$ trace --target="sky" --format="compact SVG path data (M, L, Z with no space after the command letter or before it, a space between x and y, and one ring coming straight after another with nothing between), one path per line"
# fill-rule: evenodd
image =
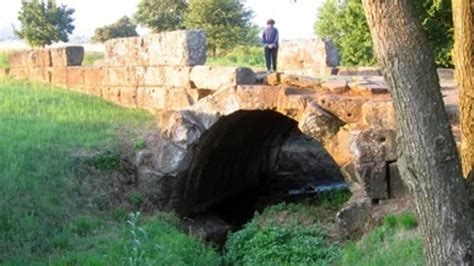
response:
M267 19L272 18L276 21L275 27L279 29L281 39L304 39L314 37L313 30L317 8L324 0L299 0L295 4L293 0L241 0L255 12L254 23L259 26L264 27ZM133 15L139 0L57 0L57 4L63 4L75 9L74 22L76 28L72 35L89 37L93 35L95 28L112 23L124 15ZM1 0L0 7L0 39L11 36L12 34L12 24L19 28L19 23L16 18L21 6L21 0ZM139 33L146 33L145 29L139 29Z

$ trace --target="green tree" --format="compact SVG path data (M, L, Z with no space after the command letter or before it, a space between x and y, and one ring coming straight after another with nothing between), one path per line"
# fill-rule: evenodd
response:
M150 28L154 32L170 31L182 28L182 21L187 9L187 1L183 0L141 0L138 6L138 10L134 16L135 19L138 24Z
M346 65L371 65L375 63L374 55L369 30L362 6L362 0L327 0L318 11L318 17L315 27L315 31L318 36L325 37L329 37L336 43L341 55L341 64ZM438 66L452 66L451 51L453 46L452 35L452 24L450 0L416 0L414 3L423 27L427 32L429 43L434 51L435 56L435 60Z
M252 23L253 12L244 8L242 4L237 0L190 0L187 14L184 20L185 27L189 29L202 29L206 34L208 42L208 50L214 55L218 52L224 51L235 47L239 45L252 44L256 41L258 29Z
M47 2L36 0L31 1L22 1L22 7L19 12L18 19L21 24L21 28L18 30L14 29L14 33L20 38L26 40L32 47L43 47L57 41L68 42L68 35L71 34L74 29L72 16L75 10L67 7L64 5L58 6L54 0L47 0Z
M116 38L127 37L138 36L136 29L136 25L131 21L129 17L124 16L112 24L101 27L96 29L94 35L92 39L95 42L104 42L110 39Z

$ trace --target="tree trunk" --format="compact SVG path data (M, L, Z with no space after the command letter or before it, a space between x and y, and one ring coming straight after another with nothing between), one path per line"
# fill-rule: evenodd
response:
M474 178L474 2L466 0L452 0L453 19L455 39L454 52L454 62L456 69L456 77L459 89L460 105L461 148L461 157L463 172L465 177Z
M363 3L379 64L382 68L394 102L399 126L400 168L402 176L414 197L425 249L428 265L472 265L474 252L473 239L472 213L468 206L466 189L453 136L443 102L433 56L411 0L363 0Z

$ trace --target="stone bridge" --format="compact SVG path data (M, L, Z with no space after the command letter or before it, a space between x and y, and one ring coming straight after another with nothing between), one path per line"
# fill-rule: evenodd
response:
M375 201L404 195L404 189L397 170L396 133L397 126L392 102L381 76L355 76L333 75L320 78L280 73L267 74L257 73L248 68L221 67L204 65L206 58L205 35L198 31L178 31L169 33L107 41L105 59L92 66L80 66L84 52L81 46L20 52L10 56L10 69L3 69L0 73L54 84L106 99L120 105L147 109L160 116L161 132L144 150L137 153L138 186L156 204L165 209L173 209L183 214L199 212L241 192L261 184L279 162L282 146L295 131L299 132L321 143L339 167L354 193ZM320 69L331 69L330 73L337 73L337 69L330 65L319 65ZM313 44L324 48L320 41L315 40ZM447 87L444 91L453 92L453 87ZM456 110L451 103L447 109Z

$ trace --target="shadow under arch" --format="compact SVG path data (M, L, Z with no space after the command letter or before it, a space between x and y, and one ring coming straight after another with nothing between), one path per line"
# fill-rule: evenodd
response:
M178 212L185 214L194 214L208 210L234 197L241 197L242 201L248 200L252 195L244 194L248 191L254 191L260 187L267 186L279 169L279 161L289 158L282 155L282 149L283 145L292 145L289 140L300 139L312 140L298 129L298 122L280 113L269 110L257 110L253 111L241 110L222 117L205 132L194 149L193 157L187 175L179 184L180 198L177 205ZM328 158L325 162L330 162L338 174L338 167L326 151ZM343 180L340 174L331 178L339 182ZM325 175L326 181L332 180Z

